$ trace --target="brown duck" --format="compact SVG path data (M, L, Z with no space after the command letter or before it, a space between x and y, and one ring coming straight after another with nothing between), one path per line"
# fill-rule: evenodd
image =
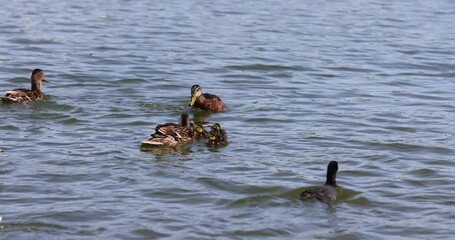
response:
M193 85L191 88L191 98L189 104L189 106L193 106L197 108L199 108L206 111L215 112L219 111L224 109L224 104L222 100L217 96L212 94L202 92L202 88L198 85Z
M193 130L191 127L190 119L188 114L182 114L178 124L172 123L168 123L156 125L155 132L149 140L145 140L141 142L141 146L151 145L154 146L175 146L181 143L185 143L189 142L193 140Z
M41 69L34 69L31 75L31 89L25 89L21 88L8 91L6 91L6 96L2 97L1 98L3 102L26 102L35 100L39 100L43 99L44 95L42 91L42 82L47 82L49 81L45 78L44 73Z

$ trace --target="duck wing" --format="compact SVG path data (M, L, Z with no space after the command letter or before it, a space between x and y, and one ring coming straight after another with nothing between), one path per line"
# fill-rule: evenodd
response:
M157 126L155 130L155 134L151 135L154 137L163 136L172 136L178 141L182 140L183 138L190 137L191 135L191 129L174 123L168 123L164 124L161 124Z
M13 89L15 90L6 91L6 93L5 97L2 97L2 101L5 102L23 102L32 100L33 92L32 90L26 89Z
M195 106L204 110L215 112L222 110L224 108L224 104L222 100L217 96L212 94L204 93L203 95L204 99L202 100L198 100L195 104Z
M178 144L178 140L177 142L174 137L170 136L155 136L151 138L152 139L142 141L141 144L141 146L148 146L146 145L153 146L174 146Z
M218 100L222 101L221 100L217 95L206 93L203 94L204 98L214 100Z
M158 134L166 136L167 135L174 135L175 129L182 126L179 125L174 123L166 123L164 124L160 124L156 126L155 130L155 134Z
M19 89L13 89L15 90L6 91L6 97L21 97L30 95L32 92L32 90L27 89L23 89L21 88Z

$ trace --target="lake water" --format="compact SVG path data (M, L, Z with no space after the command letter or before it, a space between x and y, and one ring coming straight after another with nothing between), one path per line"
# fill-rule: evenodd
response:
M455 2L450 0L428 1L355 0L337 1L277 1L273 0L255 1L86 1L32 0L3 2L0 11L0 91L30 86L29 75L34 68L42 68L51 83L43 85L47 100L27 104L0 104L0 217L0 239L375 239L452 239L455 232ZM139 142L148 138L156 124L175 121L185 112L198 122L207 125L219 122L229 135L229 144L223 148L211 149L198 142L172 149L140 150ZM327 164L333 160L339 161L339 200L332 204L298 201L299 194L308 187L324 184ZM219 95L230 109L227 113L207 114L189 109L187 105L192 84L200 84L205 92Z

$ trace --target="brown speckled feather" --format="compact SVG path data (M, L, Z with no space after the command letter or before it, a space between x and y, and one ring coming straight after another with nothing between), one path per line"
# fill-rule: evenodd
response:
M224 105L222 101L218 96L210 94L205 93L203 94L204 98L198 98L195 103L195 107L214 112L222 110L224 107Z
M172 123L160 124L155 128L155 132L149 140L143 141L142 140L141 144L157 145L168 146L174 146L180 143L186 143L192 141L193 130L191 126L188 114L182 114L179 124Z

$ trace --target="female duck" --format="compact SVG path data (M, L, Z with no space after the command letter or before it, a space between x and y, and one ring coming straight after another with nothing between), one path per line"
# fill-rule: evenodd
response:
M31 89L25 89L21 88L8 91L6 93L5 97L1 97L2 101L7 102L25 102L35 100L39 100L43 99L42 86L42 81L47 82L49 81L45 78L44 73L41 69L34 69L31 75Z
M193 131L191 127L190 119L188 114L182 114L178 124L172 123L160 124L155 127L155 132L149 140L145 140L141 142L141 145L166 146L173 146L177 145L181 143L185 143L189 142L193 140Z
M335 161L331 161L328 166L327 171L326 182L323 187L307 190L301 193L300 198L301 200L314 199L325 202L336 201L337 197L336 188L337 187L336 180L336 176L338 169L338 163Z
M198 85L193 85L191 88L191 99L189 103L189 106L194 106L203 110L207 111L216 112L221 110L224 108L224 104L222 100L217 96L212 94L204 93L202 92L202 88Z

